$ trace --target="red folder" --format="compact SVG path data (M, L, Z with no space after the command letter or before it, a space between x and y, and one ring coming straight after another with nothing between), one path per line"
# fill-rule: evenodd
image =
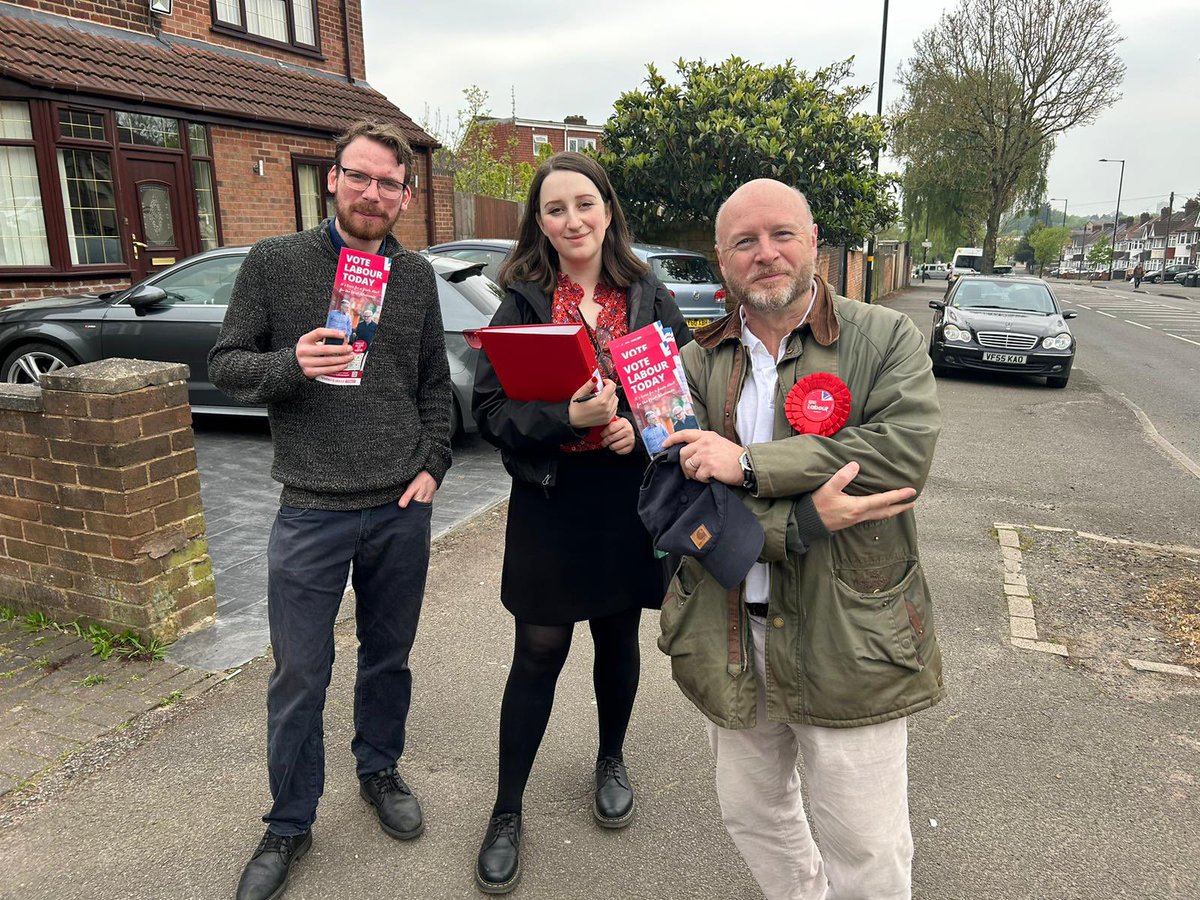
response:
M478 329L479 338L507 396L510 400L556 402L570 399L596 372L595 352L581 324L547 325L491 326Z

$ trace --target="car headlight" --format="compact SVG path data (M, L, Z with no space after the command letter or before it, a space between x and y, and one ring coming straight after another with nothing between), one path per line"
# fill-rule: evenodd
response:
M1042 344L1044 348L1054 350L1065 350L1070 348L1072 340L1071 335L1065 333L1054 336L1050 336L1043 339Z
M955 341L968 343L972 340L970 331L959 327L953 324L947 324L944 328L943 333L944 339L948 341Z

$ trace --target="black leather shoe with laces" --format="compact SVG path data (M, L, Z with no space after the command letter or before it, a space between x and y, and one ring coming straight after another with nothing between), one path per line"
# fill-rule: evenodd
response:
M292 865L309 851L312 845L311 830L295 836L281 836L267 830L250 860L243 870L236 896L237 900L275 900L284 893Z
M593 807L594 818L603 827L616 829L625 827L634 815L635 801L627 770L622 760L616 757L606 756L599 759L596 764L595 774L596 788Z
M521 813L503 813L491 818L479 853L475 874L477 886L484 892L490 894L507 894L516 887L520 877L519 848L521 837Z
M419 802L397 771L393 766L360 781L361 796L375 807L383 831L396 839L405 840L416 838L424 831L423 815Z

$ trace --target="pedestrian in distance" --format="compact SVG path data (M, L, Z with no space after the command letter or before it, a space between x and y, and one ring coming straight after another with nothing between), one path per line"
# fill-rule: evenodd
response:
M429 561L432 500L450 464L451 387L434 272L426 259L401 247L390 232L412 197L407 181L415 158L404 135L392 124L358 121L338 139L326 183L335 200L336 216L305 232L262 240L252 248L238 275L220 335L208 359L213 384L241 402L267 405L274 445L273 477L284 485L268 548L268 615L275 666L267 690L267 765L272 803L264 816L267 831L242 872L237 900L264 900L282 895L293 864L310 849L318 801L324 786L323 708L334 656L334 622L350 572L356 599L358 652L352 748L361 796L372 806L383 832L402 841L419 836L425 826L420 804L396 768L404 749L412 685L409 656L418 623ZM341 331L313 325L325 322L342 247L391 257L390 274L371 352L358 386L343 386L315 380L345 369L355 355Z
M1133 279L1135 289L1140 288L1140 285L1145 275L1145 271L1143 265L1139 262L1133 269L1132 279Z
M634 815L635 797L622 753L640 674L638 631L641 609L661 606L666 573L637 514L638 493L648 457L638 443L631 413L617 391L607 342L659 320L672 329L681 347L691 336L671 294L631 251L629 229L606 172L590 157L565 151L549 158L535 172L516 245L498 275L506 294L492 324L584 323L604 372L602 391L584 383L570 402L516 402L507 398L485 353L478 358L473 409L482 436L500 449L506 470L512 475L500 600L516 620L514 653L500 712L498 787L475 869L476 885L487 894L511 892L520 877L523 793L551 712L556 683L568 654L575 622L588 621L595 649L594 682L598 720L598 743L594 771L593 817L602 828L624 828ZM583 441L593 427L603 428L599 444Z
M940 424L937 392L921 333L909 318L892 310L837 297L814 271L818 233L806 201L796 189L765 178L743 185L725 202L716 220L716 248L726 287L740 308L702 330L682 352L699 426L716 430L675 432L666 446L682 445L680 467L688 478L737 486L765 528L764 552L741 586L728 591L693 559L685 556L668 589L661 617L660 647L671 656L673 676L685 695L707 716L724 824L768 900L891 900L910 897L912 842L908 813L906 717L939 701L945 692L929 594L919 560L912 502L927 477ZM826 433L778 413L773 398L788 396L798 382L812 378L824 385L846 422ZM812 409L813 425L830 413L830 402L801 384L798 409ZM797 751L804 760L816 844L802 804Z

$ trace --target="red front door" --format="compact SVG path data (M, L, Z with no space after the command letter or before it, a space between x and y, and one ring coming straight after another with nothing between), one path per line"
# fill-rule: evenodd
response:
M199 251L198 239L194 235L188 214L192 204L185 203L184 159L179 157L125 151L126 208L130 210L127 230L131 244L132 279L134 283Z

